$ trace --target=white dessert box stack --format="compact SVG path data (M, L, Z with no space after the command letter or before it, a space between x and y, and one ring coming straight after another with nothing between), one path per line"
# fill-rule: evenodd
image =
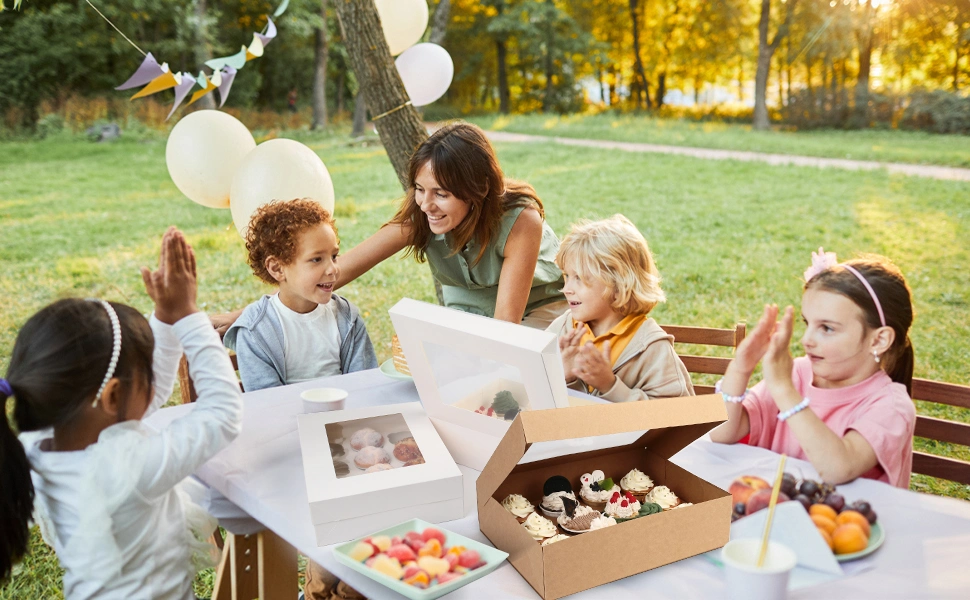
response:
M456 463L481 471L513 421L500 415L488 416L487 411L499 392L509 392L523 411L547 409L569 406L563 368L555 334L410 299L401 299L389 312L422 403ZM475 412L484 409L485 415Z
M308 500L317 543L321 546L350 540L413 518L438 523L463 517L463 494L462 475L419 402L405 403L299 415L298 425ZM395 444L412 437L425 463L407 465L394 454ZM351 444L354 434L365 429L376 431L384 439L382 444L357 450ZM369 473L354 462L360 453L369 460L382 455L390 468ZM373 442L377 436L359 436Z

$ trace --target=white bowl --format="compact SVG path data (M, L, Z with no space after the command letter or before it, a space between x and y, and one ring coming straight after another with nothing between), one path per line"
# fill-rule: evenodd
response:
M340 410L344 408L345 400L348 396L348 392L342 389L334 388L315 388L303 391L300 395L305 413L322 412Z

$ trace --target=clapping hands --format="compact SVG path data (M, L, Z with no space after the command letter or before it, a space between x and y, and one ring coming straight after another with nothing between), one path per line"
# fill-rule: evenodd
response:
M155 317L164 323L173 324L192 313L199 312L196 304L197 290L197 275L195 254L182 233L174 227L170 227L162 239L158 270L153 272L146 267L141 268L142 277L148 294L155 303Z
M612 388L616 380L612 370L612 363L610 357L610 342L606 342L602 351L598 350L592 342L579 343L586 328L580 327L574 329L559 339L560 348L567 382L578 378L601 392L605 392Z

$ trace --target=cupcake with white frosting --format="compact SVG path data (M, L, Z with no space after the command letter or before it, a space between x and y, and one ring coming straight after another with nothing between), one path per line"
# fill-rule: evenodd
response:
M590 524L589 530L591 531L607 527L616 525L617 521L613 518L605 515L601 515L601 516L593 520Z
M514 515L519 523L524 523L530 514L534 513L534 505L527 499L523 496L518 494L510 494L502 502L504 508Z
M530 514L522 525L526 530L537 542L541 542L546 539L552 537L558 533L556 526L553 522L537 513L534 512Z
M570 537L564 534L557 534L549 538L548 538L541 542L541 546L546 546L556 542L564 540Z
M554 519L563 513L563 498L576 499L571 485L566 477L558 475L548 478L543 487L543 498L540 504L541 511L548 517Z
M616 491L607 503L604 512L606 516L612 517L620 521L636 518L639 514L641 504L632 493L628 492L623 493Z
M580 479L582 486L580 493L580 497L590 506L599 511L603 511L607 502L615 491L612 479L606 478L603 471L596 470L591 473L584 474Z
M671 510L681 504L681 500L666 486L656 486L646 497L647 501L660 505L663 510Z
M638 469L634 468L623 477L620 482L621 491L630 492L641 503L645 500L646 496L654 487L654 482L650 477Z

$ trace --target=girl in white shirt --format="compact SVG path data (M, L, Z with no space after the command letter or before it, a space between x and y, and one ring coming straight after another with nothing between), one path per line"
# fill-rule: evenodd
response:
M0 400L14 399L13 414L21 434L18 442L4 416L0 420L0 579L6 578L27 547L31 509L44 537L53 545L63 568L65 598L191 599L193 574L213 556L206 541L216 523L179 488L179 483L230 442L239 432L241 417L240 390L226 352L205 315L196 308L196 270L194 254L180 232L172 228L164 235L158 271L142 270L146 289L156 305L150 321L128 306L96 300L66 299L53 303L33 316L19 332L5 379L0 378ZM166 403L174 384L178 361L184 350L199 397L193 411L157 433L142 425L141 418Z

